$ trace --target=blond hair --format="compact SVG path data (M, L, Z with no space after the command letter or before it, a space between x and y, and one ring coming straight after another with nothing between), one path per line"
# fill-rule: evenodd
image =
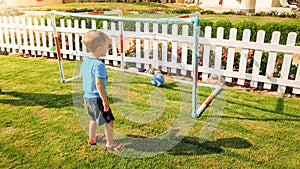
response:
M100 31L96 30L91 30L87 32L87 33L84 37L82 41L83 43L87 48L90 52L95 53L98 48L103 46L107 44L110 40L110 38L104 33Z

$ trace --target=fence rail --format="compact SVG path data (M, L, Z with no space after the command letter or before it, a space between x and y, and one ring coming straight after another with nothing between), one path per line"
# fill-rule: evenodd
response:
M300 94L300 70L299 68L300 60L298 56L300 53L300 47L295 45L297 33L289 32L287 43L284 45L279 44L280 32L273 32L271 43L264 43L265 32L261 30L257 32L256 42L250 42L251 31L247 29L243 31L243 39L240 41L236 39L237 35L237 29L232 28L229 35L229 39L224 39L224 28L221 27L217 29L217 38L211 38L212 34L212 27L206 27L203 36L199 40L199 55L198 62L199 66L198 70L202 81L206 81L211 74L216 74L224 77L225 81L231 83L235 82L239 85L249 85L256 88L262 83L264 89L270 89L275 86L277 91L282 93L286 92L287 88L292 89L292 93L296 94ZM186 25L131 22L128 24L134 24L133 29L123 31L125 53L124 62L126 66L134 66L141 69L147 69L150 67L158 68L173 74L189 75L192 70L192 48L193 38L190 34L190 25ZM44 56L51 58L55 57L55 47L53 39L52 28L50 19L40 19L28 17L10 17L2 16L0 19L0 50L12 53L19 53ZM75 60L81 60L90 54L80 42L84 34L91 29L95 29L100 26L93 19L88 27L85 20L66 20L61 19L57 28L60 35L61 47L61 52L64 59ZM120 52L120 34L119 27L117 22L104 22L100 29L111 36L112 40L111 52L104 59L105 63L115 66L119 66L122 59Z

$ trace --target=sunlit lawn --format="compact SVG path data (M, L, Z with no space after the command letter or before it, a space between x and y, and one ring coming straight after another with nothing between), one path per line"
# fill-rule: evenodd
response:
M80 82L61 84L56 60L49 59L0 56L0 87L4 92L0 92L0 168L131 168L262 168L298 168L300 161L299 153L300 149L300 114L299 99L281 98L270 96L264 96L231 89L224 89L199 119L192 119L189 111L180 111L180 105L185 104L189 110L191 90L189 86L178 84L168 80L163 86L158 88L151 85L149 77L128 75L120 72L109 70L110 79L108 89L110 96L111 106L116 116L115 129L122 136L116 139L128 146L127 158L121 155L103 152L103 142L97 146L87 146L86 141L87 136L85 120L87 116L82 108ZM170 129L180 129L186 125L191 125L190 129L181 133L174 130L171 139L183 138L170 150L158 153L157 149L144 142L131 141L123 137L146 139L162 145L167 144L169 139L157 137ZM67 77L71 77L74 70L78 72L78 62L64 62L65 73ZM199 105L211 93L210 88L199 87ZM209 133L208 129L214 129L205 142L199 142L199 137ZM174 124L183 114L185 123ZM154 98L154 105L151 106L151 97L157 95L164 99ZM135 119L130 113L141 115L139 119ZM133 154L140 154L139 158L133 158ZM124 107L129 101L132 107ZM154 107L159 107L154 111L149 111Z

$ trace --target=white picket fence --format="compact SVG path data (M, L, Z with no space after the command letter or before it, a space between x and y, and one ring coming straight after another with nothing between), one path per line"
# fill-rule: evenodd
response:
M212 27L205 27L204 37L200 37L199 44L203 50L200 52L203 56L203 65L199 66L202 81L206 81L210 74L216 74L224 77L226 82L231 82L237 78L237 85L245 85L245 81L250 82L250 86L256 88L259 82L263 83L263 89L271 89L272 84L278 85L278 92L284 93L287 87L291 87L294 94L300 94L300 69L298 69L294 79L289 79L290 66L292 62L300 65L300 59L295 57L298 60L293 60L293 56L300 53L300 47L295 45L296 37L296 33L290 32L286 45L279 44L280 32L274 32L271 43L264 43L265 31L258 31L256 42L250 42L250 30L244 30L242 41L236 40L237 30L233 28L230 31L229 39L224 39L224 29L220 27L217 31L217 38L211 38L212 31ZM138 68L146 69L150 67L159 68L174 74L189 75L192 70L192 65L189 61L189 52L192 48L193 38L189 32L191 25L178 26L177 24L170 25L134 22L135 30L124 30L123 34L125 47L125 50L129 50L130 44L135 46L134 56L127 56L122 59L122 55L119 52L121 48L120 43L120 33L118 23L112 22L110 23L104 22L102 31L111 36L112 40L112 53L107 55L104 59L105 63L109 63L115 66L119 66L121 62L126 63L132 63ZM54 58L56 54L54 49L55 47L53 39L52 28L50 19L40 19L28 17L8 17L4 16L0 18L0 47L1 51L6 51L10 53L21 53ZM92 21L91 27L87 28L85 21L69 20L65 23L62 19L60 25L57 29L60 33L61 45L61 52L64 59L75 60L82 60L82 58L90 55L85 48L80 42L85 33L89 30L96 28L96 21ZM270 77L275 68L276 57L278 52L283 52L284 54L280 77ZM267 50L269 53L268 61L265 75L260 75L262 53ZM255 50L253 64L251 73L246 73L249 48ZM226 69L222 68L222 48L227 46L228 50ZM241 54L238 71L233 69L234 61L234 55L238 50ZM212 64L211 57L214 57ZM178 51L181 53L179 57Z

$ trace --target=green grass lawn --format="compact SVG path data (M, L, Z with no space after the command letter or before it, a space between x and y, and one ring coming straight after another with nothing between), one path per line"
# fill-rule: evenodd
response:
M72 83L61 84L56 60L38 58L27 58L0 56L0 88L5 91L0 93L0 168L131 168L255 168L297 168L300 164L300 114L299 99L281 98L270 96L264 96L231 89L224 89L199 119L192 119L189 111L191 87L168 81L161 87L152 86L148 77L131 75L109 70L110 79L108 84L111 106L116 117L115 125L117 140L128 146L128 150L122 155L103 152L103 143L96 146L87 146L86 141L87 137L85 120L87 116L84 112L81 98L80 79ZM174 129L172 139L184 138L169 150L161 153L146 143L136 142L126 138L146 139L154 142L158 146L169 146L165 143L171 143L168 137L164 138L158 136L171 128ZM64 62L65 75L70 78L74 72L78 71L78 62ZM211 92L210 88L199 87L199 105ZM203 143L198 142L200 136L215 128L211 136ZM140 155L139 158L134 158L130 155ZM131 106L126 106L127 101L131 102ZM181 105L185 105L184 110L180 110ZM179 132L184 127L189 130ZM181 118L183 123L176 123Z

